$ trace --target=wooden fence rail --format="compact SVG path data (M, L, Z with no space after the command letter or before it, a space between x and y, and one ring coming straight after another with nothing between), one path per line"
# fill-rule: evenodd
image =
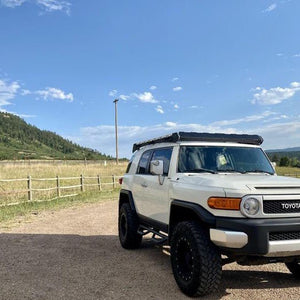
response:
M85 191L91 187L96 187L97 190L101 192L105 186L111 186L112 190L118 187L119 183L118 179L123 176L111 175L113 176L86 176L82 175L75 177L62 177L58 176L51 178L34 178L29 175L27 178L5 179L0 179L0 201L0 207L21 204L19 203L33 202L50 201L55 199L69 197L77 195L81 192ZM2 203L1 195L13 195L15 194L20 194L27 195L26 198L21 201L17 202L8 202ZM49 199L45 199L41 200L34 198L34 192L50 192L52 191L56 191L56 197ZM1 185L2 184L10 184L12 183L23 183L25 188L16 188L5 190ZM34 182L53 182L54 185L50 187L36 187ZM77 190L76 193L62 195L62 191L69 190L73 190ZM64 185L62 181L74 181L72 185ZM75 183L76 180L79 183Z

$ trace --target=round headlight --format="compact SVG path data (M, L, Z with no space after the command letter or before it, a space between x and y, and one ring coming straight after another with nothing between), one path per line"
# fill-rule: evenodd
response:
M252 198L247 198L242 204L242 212L244 212L244 214L251 216L253 216L257 214L259 210L259 201L255 198L250 197Z

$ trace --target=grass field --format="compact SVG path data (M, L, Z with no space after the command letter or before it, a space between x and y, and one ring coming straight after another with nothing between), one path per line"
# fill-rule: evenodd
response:
M112 190L113 175L116 176L115 181L117 186L117 178L124 174L127 164L123 162L116 166L115 162L109 162L105 165L101 163L86 164L82 163L57 163L49 162L49 164L41 163L34 163L19 164L9 163L0 165L0 205L18 202L23 202L28 200L28 181L27 176L31 175L31 188L36 190L32 192L32 200L44 200L53 198L57 196L57 192L56 188L57 184L56 176L59 176L60 194L64 196L81 192L79 185L81 184L80 176L83 175L84 179L85 190L99 193L98 179L94 177L100 176L102 190ZM21 179L23 180L5 182L6 179ZM67 186L74 186L74 188L63 188ZM51 190L46 191L40 191L47 188ZM10 193L13 191L20 191L16 193ZM48 179L42 181L41 178ZM67 177L69 179L63 179Z
M124 174L128 162L120 162L118 166L114 161L108 161L106 167L102 162L89 164L79 163L72 164L66 163L54 163L50 161L49 164L41 163L29 163L19 164L9 163L0 165L0 179L24 178L30 175L33 177L42 178L59 176L64 177L74 176L78 176L81 174L91 176L101 175L102 176L120 175Z
M300 168L288 167L276 167L276 171L278 175L291 175L289 176L293 175L293 177L300 177Z
M49 164L39 163L29 164L31 163L19 164L10 163L6 164L0 164L0 179L15 179L22 178L26 179L29 174L33 178L53 178L57 176L62 177L77 177L81 175L88 176L95 176L100 175L103 183L107 181L111 182L112 175L121 176L125 173L127 162L120 162L118 166L113 162L108 162L106 166L102 163L90 163L86 164L82 163L57 163L49 162ZM102 191L100 192L97 186L86 188L86 192L80 192L80 189L76 188L62 192L62 196L65 193L79 193L78 195L66 198L61 198L51 201L26 203L17 205L0 207L0 222L5 224L13 220L14 222L19 218L26 218L33 213L36 214L43 210L56 209L93 202L105 201L109 199L118 199L119 188L112 190L112 185L104 186ZM28 197L27 193L5 194L5 192L12 190L19 190L27 188L27 181L22 181L18 182L0 182L0 204L27 201ZM33 192L33 199L46 200L53 197L55 190L50 192ZM33 181L32 183L34 188L43 188L55 186L56 181ZM78 184L78 179L72 179L68 180L62 180L61 185L73 185ZM84 183L94 183L92 180L86 179Z

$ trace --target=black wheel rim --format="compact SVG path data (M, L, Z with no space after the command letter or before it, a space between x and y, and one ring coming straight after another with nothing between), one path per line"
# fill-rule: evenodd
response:
M125 215L123 214L122 213L120 220L120 228L121 236L124 237L126 236L127 230L127 220Z
M176 262L177 272L178 276L185 280L186 281L188 281L192 279L194 264L194 259L192 251L192 249L189 242L184 238L183 238L178 241L176 249Z

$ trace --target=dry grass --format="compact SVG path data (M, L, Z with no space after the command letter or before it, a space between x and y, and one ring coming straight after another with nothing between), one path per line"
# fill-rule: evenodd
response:
M286 175L294 177L300 177L300 168L290 167L276 167L276 173L279 175Z
M99 175L103 176L120 175L124 174L128 162L122 162L118 165L114 162L107 162L106 167L103 162L95 163L74 163L65 161L63 162L35 163L29 163L29 162L21 164L21 163L14 164L13 162L9 162L5 164L0 164L0 179L15 178L26 178L29 174L33 177L40 178L53 177L57 176L65 177L74 176L78 176L82 174L86 176L94 176Z
M55 188L57 183L56 180L49 180L51 178L60 177L60 187L69 186L76 186L80 184L79 176L82 175L85 177L93 177L100 176L103 190L112 190L112 175L121 176L124 174L127 164L123 162L116 166L115 162L109 162L105 165L101 162L90 163L78 162L77 163L65 161L61 162L38 163L34 162L20 163L9 162L0 165L0 205L24 201L28 200L28 194L26 191L28 183L27 178L29 174L32 178L32 188L37 189L54 188L50 191L34 191L32 194L34 200L41 200L53 198L57 196L57 191ZM86 178L84 182L86 186L85 189L91 191L99 192L99 185L89 186L87 184L98 184L97 178ZM80 193L80 187L75 187L70 189L61 189L61 196ZM1 179L21 179L21 178L25 179L21 181L5 182L1 182ZM78 177L73 179L61 179L63 177ZM50 178L47 181L39 181L40 178ZM19 191L19 193L10 193L10 191ZM116 181L116 186L118 185Z

